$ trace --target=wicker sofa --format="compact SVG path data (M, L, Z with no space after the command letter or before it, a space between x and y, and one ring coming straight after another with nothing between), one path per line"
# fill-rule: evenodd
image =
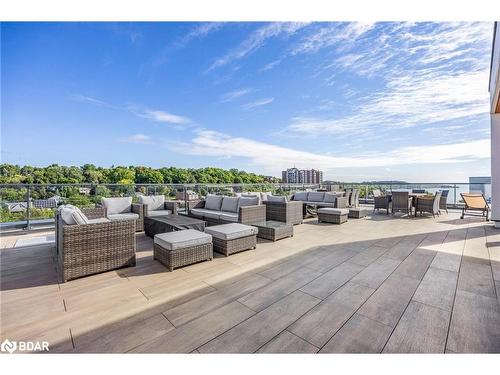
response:
M113 221L105 218L105 208L92 208L79 210L83 215L76 214L85 220L85 223L78 223L68 219L68 213L61 209L56 212L56 245L59 269L63 282L77 278L128 266L134 266L136 262L135 220L121 220Z
M207 225L215 225L231 223L252 224L266 221L266 206L260 202L260 198L256 196L236 197L219 196L210 194L203 200L202 200L189 210L189 216L201 219L207 222Z
M112 198L102 198L100 207L105 208L105 216L112 221L134 220L136 223L136 231L141 232L144 230L144 206L139 203L132 203L132 197L114 197Z
M348 204L348 197L343 196L337 193L321 192L297 192L291 196L291 201L301 202L303 207L302 206L303 217L306 217L308 213L307 206L313 206L319 208L327 207L334 208L346 208Z

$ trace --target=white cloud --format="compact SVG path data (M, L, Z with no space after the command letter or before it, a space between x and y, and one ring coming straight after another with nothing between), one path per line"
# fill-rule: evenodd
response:
M249 37L242 42L239 46L231 50L221 57L217 58L207 70L207 72L243 58L253 53L263 46L269 38L292 35L300 29L307 25L306 23L278 22L274 22L260 27L249 35Z
M398 165L460 163L490 157L490 139L484 139L458 143L426 146L403 147L392 151L360 154L359 156L333 156L302 151L240 137L234 137L214 131L204 130L197 132L190 143L181 145L170 145L176 152L193 155L230 158L236 157L248 159L251 163L268 172L277 174L283 169L294 165L298 167L317 168L327 171L334 169L343 168L388 167Z
M136 134L134 135L118 139L119 142L127 143L140 144L152 144L151 137L143 134Z
M185 35L179 40L178 44L179 48L184 46L193 39L202 38L206 37L207 35L220 29L224 24L223 22L206 22L204 23L200 23L194 27Z
M278 59L273 61L272 61L265 65L260 69L260 72L268 71L273 69L275 67L279 65L283 60L284 59Z
M157 110L149 110L151 109L139 110L131 109L132 113L139 117L148 119L157 122L168 123L176 125L186 125L192 123L190 119L186 117L173 114L165 111Z
M221 96L220 101L220 102L224 103L225 102L229 102L239 98L253 91L253 89L249 88L243 88L245 89L240 89L229 92L226 93Z
M247 103L241 106L243 109L248 110L270 104L271 103L274 101L274 98L270 97L272 98L265 98L259 99L255 101Z

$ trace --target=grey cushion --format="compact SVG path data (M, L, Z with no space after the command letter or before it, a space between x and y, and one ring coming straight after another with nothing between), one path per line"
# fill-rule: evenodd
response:
M95 219L88 219L87 222L88 220L87 224L91 224L104 223L112 221L107 218L97 218Z
M70 207L62 207L60 210L60 214L61 218L66 225L75 225L77 224L74 218L73 219L73 214L75 211L75 209Z
M170 210L157 210L149 211L148 209L148 213L147 216L149 217L153 217L164 216L172 214L172 211Z
M287 201L287 200L286 196L279 196L267 195L267 201L270 202L275 202L286 203Z
M238 223L231 223L227 224L212 226L205 228L205 232L211 234L213 237L224 240L231 240L258 234L258 229L255 227L242 224Z
M324 198L325 193L323 192L309 192L308 195L308 201L317 202L322 202Z
M203 212L203 217L206 218L214 219L216 220L220 218L221 212L222 211L212 210L205 210L204 214Z
M202 208L195 208L191 209L190 213L198 217L203 217L203 214L206 210Z
M117 198L102 198L101 201L102 206L107 209L107 215L119 214L129 212L131 212L132 197L121 197Z
M333 193L326 193L325 192L323 201L326 203L335 203L337 198L337 194Z
M220 211L223 197L221 196L214 195L208 194L205 201L205 207L203 208L210 210L216 210Z
M186 230L163 233L154 235L154 243L159 245L163 248L167 250L175 250L180 249L207 244L212 242L212 236L208 234L192 229L188 229Z
M139 199L139 203L143 204L148 206L148 211L158 210L162 210L164 209L165 197L164 195L154 195L150 196L140 196Z
M139 215L135 213L133 213L129 212L131 213L126 213L107 215L107 216L111 221L124 220L135 220L139 219Z
M76 223L76 224L81 225L88 224L88 219L86 215L84 215L82 211L78 209L79 210L74 209L72 213L72 217Z
M238 203L240 198L236 197L224 197L222 201L221 210L221 211L232 212L238 212Z
M349 209L333 208L321 208L317 210L317 212L326 214L339 215L348 215L349 211Z
M310 202L310 204L315 205L318 207L335 207L335 203L323 202Z
M308 192L296 192L294 195L293 200L300 201L307 201L307 198Z
M243 196L239 199L239 207L254 206L259 204L260 200L261 199L257 196L245 196L241 195Z
M238 213L221 211L219 219L226 221L234 222L238 222L239 218L239 217Z

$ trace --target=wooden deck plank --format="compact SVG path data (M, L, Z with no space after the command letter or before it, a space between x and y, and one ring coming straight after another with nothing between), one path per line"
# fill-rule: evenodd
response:
M416 302L412 300L409 305L388 341L383 351L385 353L444 353L449 322L450 312Z
M393 274L373 293L358 311L359 314L389 326L395 327L413 295L419 284L419 281L415 279Z
M321 299L325 299L327 297L357 274L365 268L354 263L344 262L326 273L300 288L300 290Z
M402 261L382 257L378 259L371 264L362 271L355 276L351 281L361 285L364 285L374 289L378 288L387 278L399 265Z
M349 262L366 267L381 256L388 251L388 248L378 246L374 245L360 252L349 260Z
M349 320L332 338L321 350L320 353L379 353L383 350L384 346L392 332L392 327L383 324L356 313Z
M289 331L318 347L322 347L342 326L366 300L374 291L374 289L361 285L349 282L331 295L289 327Z
M458 272L449 271L442 269L430 267L419 286L413 297L413 300L422 303L445 310L450 311L452 310L458 277Z
M496 298L495 286L490 265L481 263L473 262L464 259L461 265L458 282L458 289L461 290L486 296L487 297Z
M265 309L206 344L197 349L202 353L253 353L276 336L288 326L321 301L300 291L296 291Z
M399 265L395 272L397 274L402 276L411 277L421 281L423 278L434 258L436 254L435 251L417 248Z
M472 293L466 291L458 290L456 295L448 340L447 344L447 348L457 353L500 353L500 307L497 299L491 298L485 296Z
M245 295L268 284L270 280L260 275L256 274L238 281L223 288L214 291L210 293L199 297L165 311L164 314L173 325L177 327L201 316L239 298L240 296Z
M322 274L303 266L303 268L272 282L265 286L259 289L249 293L238 299L238 301L255 311L261 311L268 307L277 301L283 298L311 281Z
M270 354L285 353L291 354L306 353L316 353L320 349L295 335L286 330L285 330L258 350L257 353L266 353Z
M238 302L232 302L184 325L145 343L131 350L131 352L138 353L188 353L192 351L235 326L255 314L254 312Z

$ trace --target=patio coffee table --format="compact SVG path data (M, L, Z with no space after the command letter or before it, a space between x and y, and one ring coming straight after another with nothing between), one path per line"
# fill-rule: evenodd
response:
M278 221L274 221L270 221L262 222L256 224L252 223L252 226L258 227L258 232L257 237L273 241L293 236L293 225Z
M203 232L205 228L205 221L193 218L183 215L165 215L167 216L147 217L144 218L144 227L146 235L153 238L155 234L177 231L177 230L194 229Z

